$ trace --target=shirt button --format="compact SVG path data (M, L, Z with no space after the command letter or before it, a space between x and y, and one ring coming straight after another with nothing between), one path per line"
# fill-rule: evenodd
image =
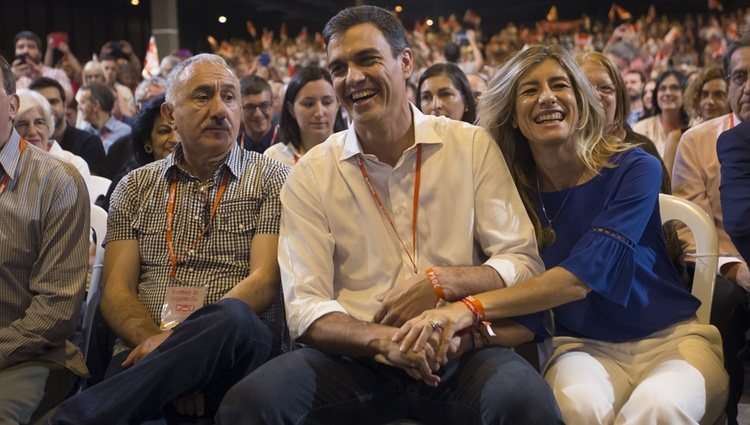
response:
M240 230L244 230L245 228L244 224L239 224L239 228Z
M198 221L199 219L200 221L200 217L199 215L195 215L194 218L194 220Z

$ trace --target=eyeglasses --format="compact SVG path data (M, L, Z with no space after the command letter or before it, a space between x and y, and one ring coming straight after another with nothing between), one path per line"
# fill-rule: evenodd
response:
M728 77L729 81L736 86L740 86L745 85L748 80L748 71L744 70L736 70L731 73Z
M271 102L263 102L259 104L257 104L247 103L242 106L243 111L250 113L256 112L254 111L259 108L262 113L266 113L270 111L272 104Z

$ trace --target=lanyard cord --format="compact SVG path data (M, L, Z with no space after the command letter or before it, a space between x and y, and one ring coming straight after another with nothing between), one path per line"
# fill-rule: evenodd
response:
M365 169L361 154L356 155L357 162L363 177L374 200L381 214L390 225L412 265L414 273L417 274L417 222L419 206L419 195L421 180L422 145L420 143L417 148L416 170L413 194L412 231L413 253L408 250L404 242L397 231L394 221L388 213L379 196Z

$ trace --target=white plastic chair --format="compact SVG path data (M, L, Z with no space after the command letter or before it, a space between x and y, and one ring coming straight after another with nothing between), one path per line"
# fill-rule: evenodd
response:
M87 364L89 363L90 349L95 322L95 318L98 307L101 300L101 283L103 267L104 254L105 250L102 244L106 235L108 213L100 207L91 204L91 213L90 226L94 230L96 243L96 253L91 275L87 296L83 306L81 331L83 337L82 339L81 350L86 358ZM83 384L79 390L83 390Z
M90 183L88 187L90 199L90 203L93 204L100 195L106 195L107 192L111 184L111 180L100 176L92 175Z
M108 214L105 210L98 206L91 203L91 209L90 226L94 231L97 244L97 250L102 247L102 243L106 234L107 224L107 218Z
M672 220L677 220L683 223L691 230L696 244L695 263L695 273L692 288L692 294L702 302L696 313L699 324L710 324L711 309L718 259L718 238L714 222L705 211L691 202L671 195L659 194L659 202L662 224Z

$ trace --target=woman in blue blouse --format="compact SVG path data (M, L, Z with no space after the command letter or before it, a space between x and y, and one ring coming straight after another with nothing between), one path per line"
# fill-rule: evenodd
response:
M663 169L658 160L640 149L604 134L605 118L597 92L588 82L572 57L561 48L534 46L515 56L495 76L479 102L479 121L498 141L535 228L546 271L537 277L507 288L484 293L429 311L406 323L395 337L402 340L402 349L418 349L441 333L436 358L443 359L455 334L473 328L474 342L494 343L482 322L553 309L555 335L549 342L553 350L543 374L552 388L567 424L713 424L721 418L727 397L727 377L722 365L720 333L712 326L697 324L694 314L700 302L682 288L666 247L657 203Z

